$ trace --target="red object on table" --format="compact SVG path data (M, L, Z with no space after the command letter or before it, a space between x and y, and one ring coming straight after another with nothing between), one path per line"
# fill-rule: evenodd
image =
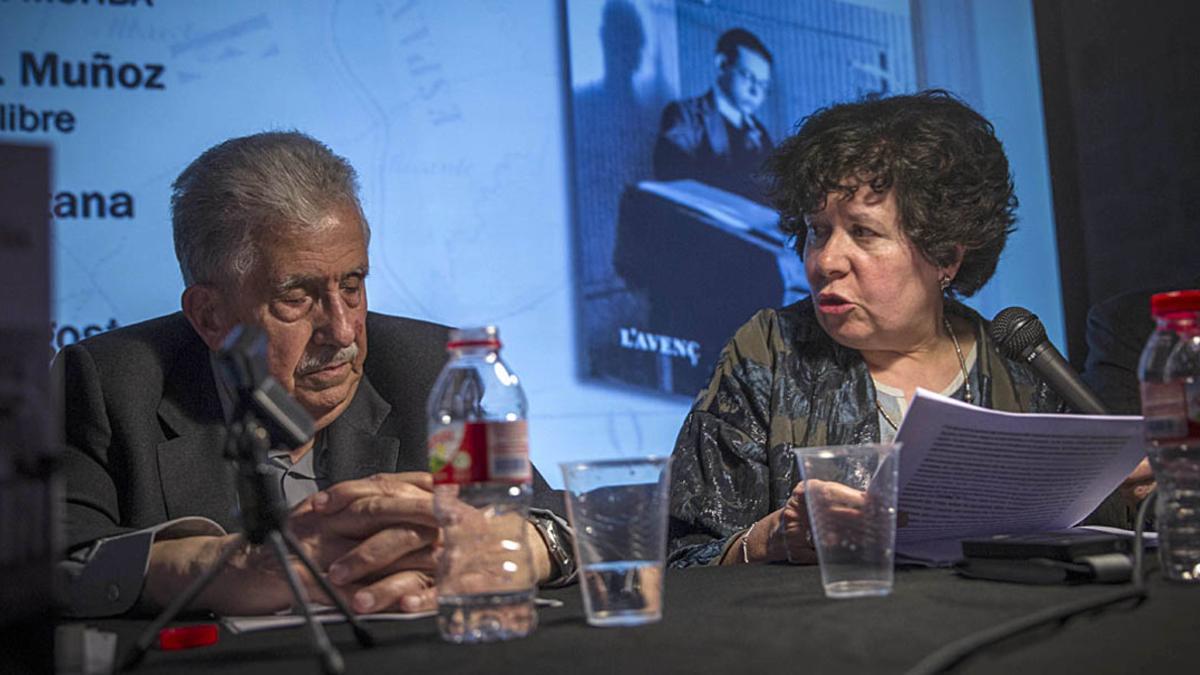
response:
M214 624L200 624L190 626L167 628L160 630L158 638L158 647L163 650L180 650L211 645L218 641L218 626Z

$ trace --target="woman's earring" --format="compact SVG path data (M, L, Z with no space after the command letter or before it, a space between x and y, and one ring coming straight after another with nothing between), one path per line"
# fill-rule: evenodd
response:
M944 292L948 290L951 284L951 277L947 274L943 274L940 278L939 283L941 291Z

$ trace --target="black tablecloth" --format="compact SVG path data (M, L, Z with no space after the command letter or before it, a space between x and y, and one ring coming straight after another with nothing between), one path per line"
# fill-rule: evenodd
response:
M1113 592L1114 585L1030 586L964 579L947 570L899 570L891 597L833 601L824 597L817 568L771 565L670 571L667 576L665 613L662 623L635 628L593 628L586 625L578 586L544 593L564 601L565 607L540 610L540 628L529 638L503 643L459 647L439 641L433 619L370 624L380 644L371 650L358 647L346 626L330 626L331 636L344 653L348 673L573 673L770 673L787 672L830 673L901 672L949 641L1038 609ZM1126 672L1175 673L1200 671L1200 588L1151 579L1147 601L1119 605L1009 640L972 658L963 665L962 672ZM317 673L306 630L297 629L237 635L222 631L219 645L178 652L152 652L136 673ZM123 651L146 622L113 619L97 625L119 633Z

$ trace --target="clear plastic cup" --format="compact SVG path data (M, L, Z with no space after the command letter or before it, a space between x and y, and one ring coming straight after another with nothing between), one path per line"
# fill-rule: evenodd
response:
M843 598L888 595L893 585L898 469L900 443L794 448L805 485L805 498L825 592L829 598Z
M633 626L659 621L662 615L670 473L670 457L646 457L562 463L568 515L575 534L575 548L580 574L580 585L588 623L595 626Z

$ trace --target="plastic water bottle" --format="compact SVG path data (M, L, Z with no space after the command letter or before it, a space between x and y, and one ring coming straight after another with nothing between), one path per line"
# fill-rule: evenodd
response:
M1179 581L1200 581L1200 291L1176 291L1151 297L1151 307L1157 328L1148 341L1139 365L1147 450L1157 483L1156 524L1159 534L1159 549L1165 577Z
M442 546L437 569L438 629L444 640L461 644L524 637L538 625L534 601L537 580L525 534L531 494L531 471L528 454L527 401L518 379L499 356L501 344L495 326L453 330L447 348L452 355L435 384L428 403L430 468L434 479L434 509L442 530Z

